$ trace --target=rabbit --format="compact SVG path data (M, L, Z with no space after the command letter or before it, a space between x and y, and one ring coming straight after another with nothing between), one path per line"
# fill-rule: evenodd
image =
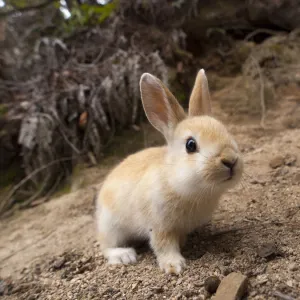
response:
M217 207L220 197L224 192L238 183L243 171L243 161L236 142L222 123L211 116L211 99L205 72L202 68L197 75L190 98L188 116L171 92L159 79L148 73L142 75L140 81L140 88L142 103L147 117L152 126L162 133L167 141L165 146L145 149L129 156L113 169L104 181L96 202L96 215L101 251L110 264L128 264L137 262L137 255L135 249L128 246L128 241L135 239L148 239L158 261L159 266L164 272L178 274L182 272L186 266L185 259L181 253L181 248L184 244L187 235L211 219L212 214Z

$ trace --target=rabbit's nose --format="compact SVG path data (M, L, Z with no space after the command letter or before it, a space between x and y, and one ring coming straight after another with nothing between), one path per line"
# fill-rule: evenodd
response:
M233 169L237 161L237 158L235 158L231 160L223 158L221 161L222 161L223 165L224 165L231 170Z

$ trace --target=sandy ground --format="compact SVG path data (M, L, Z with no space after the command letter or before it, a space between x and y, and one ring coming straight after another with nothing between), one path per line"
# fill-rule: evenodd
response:
M245 299L300 299L300 129L289 129L282 125L288 117L288 111L293 108L289 105L289 109L279 108L268 116L267 129L263 130L254 121L250 124L231 125L230 129L236 137L244 154L246 169L242 183L224 196L212 222L201 231L191 235L184 250L184 255L187 259L187 269L179 276L166 275L159 270L153 254L146 245L138 247L139 260L137 265L127 266L107 266L100 252L97 240L94 219L94 189L100 186L108 167L96 168L86 170L93 178L93 183L98 182L75 192L65 195L0 221L1 230L0 245L0 298L5 299L172 299L214 299L204 288L204 280L214 274L221 279L232 271L241 272L249 278L248 293Z

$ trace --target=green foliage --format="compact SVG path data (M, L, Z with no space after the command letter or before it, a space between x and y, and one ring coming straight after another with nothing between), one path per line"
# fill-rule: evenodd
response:
M16 10L33 7L46 3L46 0L3 0L4 4L5 4L3 8L0 9L4 10L8 10L12 9ZM53 0L54 3L60 5L59 0Z
M102 6L85 4L79 5L74 6L71 11L71 16L69 20L66 20L64 31L71 32L81 27L93 25L102 23L109 17L110 17L117 7L118 1L112 1L112 2Z
M8 111L8 107L6 105L2 104L0 104L0 117L5 115Z
M173 2L172 1L172 6L177 8L180 9L185 2L185 0L177 0Z
M26 4L27 1L23 0L9 0L11 1L5 1L8 3L6 4L10 4L14 7L19 8L23 8L27 6L27 2Z

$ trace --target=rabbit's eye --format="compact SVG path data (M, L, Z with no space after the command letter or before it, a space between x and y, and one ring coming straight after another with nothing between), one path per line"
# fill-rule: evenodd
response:
M186 143L186 149L187 153L192 153L197 151L197 145L196 141L192 138L189 138Z

